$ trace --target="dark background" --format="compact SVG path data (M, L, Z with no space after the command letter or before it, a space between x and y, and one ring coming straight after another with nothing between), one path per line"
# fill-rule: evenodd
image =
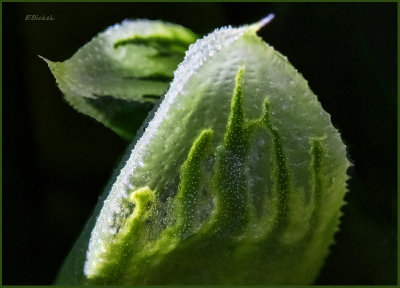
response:
M54 61L64 61L96 34L109 26L128 18L162 19L183 25L200 34L206 34L223 25L237 25L255 22L272 11L276 14L276 19L259 33L262 37L288 58L307 80L324 107L332 116L333 123L340 131L355 165L349 172L352 176L340 232L316 284L397 284L397 278L397 148L397 3L305 4L245 3L179 3L171 4L149 3L79 3L75 4L55 3L2 3L3 13L2 169L2 236L3 284L51 284L62 261L70 249L95 205L98 196L128 144L112 132L87 116L78 113L65 103L46 64L38 58L38 53ZM54 21L25 21L26 14L53 15Z

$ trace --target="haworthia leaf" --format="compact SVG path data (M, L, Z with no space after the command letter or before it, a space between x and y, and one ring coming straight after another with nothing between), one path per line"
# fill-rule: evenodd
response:
M120 25L116 24L98 35L74 54L70 59L63 62L53 62L46 60L66 100L77 110L94 118L113 130L127 140L131 140L152 106L165 94L173 77L173 72L183 59L188 46L196 40L196 35L188 29L181 26L160 21L138 20L134 21L125 20Z
M325 112L305 80L287 60L255 34L263 22L238 28L227 27L218 30L193 44L175 73L174 81L165 97L111 188L103 205L99 204L92 219L60 272L59 283L117 284L311 284L319 272L337 229L346 187L348 162L345 147L337 130L332 126L329 114Z

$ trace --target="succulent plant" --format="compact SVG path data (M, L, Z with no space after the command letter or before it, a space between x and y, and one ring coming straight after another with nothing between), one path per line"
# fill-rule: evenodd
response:
M219 29L192 44L176 70L168 91L142 126L143 132L134 140L117 176L106 190L93 215L60 272L58 282L62 284L305 284L313 282L322 266L338 226L346 188L348 162L345 147L337 130L304 79L287 59L257 36L256 32L270 20L270 16L257 23L236 28L226 27ZM193 32L158 22L129 21L97 37L70 60L63 63L48 62L66 98L72 93L86 108L89 101L102 101L104 94L92 92L101 88L123 107L153 100L147 93L162 96L166 77L179 62L170 58L181 54L194 38ZM105 124L131 138L133 132L107 120ZM98 120L108 119L112 106L100 109ZM159 60L169 62L168 66L157 66ZM129 54L142 50L140 58ZM89 63L94 64L101 63L91 70ZM100 54L92 54L96 46ZM111 69L103 75L98 72ZM89 71L85 79L85 68Z

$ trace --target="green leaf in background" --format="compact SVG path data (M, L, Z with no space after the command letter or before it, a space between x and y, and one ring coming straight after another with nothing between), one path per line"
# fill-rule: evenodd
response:
M138 128L155 102L159 100L165 93L173 77L173 73L183 59L188 46L196 40L196 35L188 29L181 26L160 21L138 20L134 21L126 20L121 23L110 27L95 37L88 43L76 52L70 59L63 62L53 62L45 59L67 101L78 111L94 118L108 127L127 140L132 140Z
M329 114L325 112L305 81L288 60L256 35L256 31L271 18L267 18L253 25L236 28L221 28L191 46L178 70L169 90L143 135L138 141L109 191L104 202L97 205L95 212L61 270L57 281L61 284L310 284L318 275L338 227L346 187L348 162L345 147L338 132L331 123Z

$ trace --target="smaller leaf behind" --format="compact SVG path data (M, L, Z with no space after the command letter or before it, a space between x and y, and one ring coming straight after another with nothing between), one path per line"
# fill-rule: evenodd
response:
M42 57L47 63L64 95L65 100L78 111L94 118L127 140L131 140L153 106L164 95L173 77L173 73L185 56L185 52L190 44L196 41L197 37L193 32L179 25L159 21L141 20L125 20L121 24L117 24L106 29L81 48L69 59L63 62L53 62Z

